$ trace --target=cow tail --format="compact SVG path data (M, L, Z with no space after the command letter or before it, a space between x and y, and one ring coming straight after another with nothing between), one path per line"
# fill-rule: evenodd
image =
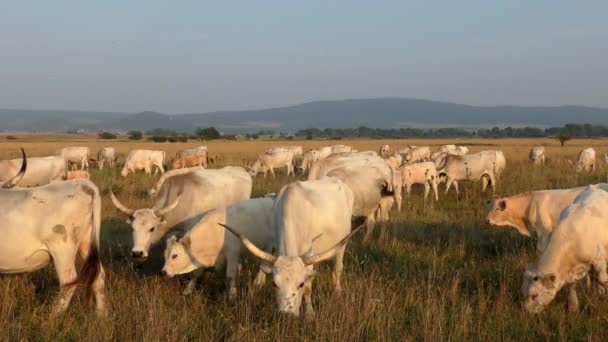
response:
M88 295L91 294L92 287L95 280L103 270L101 263L100 252L100 241L101 219L101 198L98 190L96 186L88 184L82 184L92 195L92 204L93 208L92 213L92 219L91 236L89 252L80 272L75 280L63 286L69 286L82 285L86 286Z

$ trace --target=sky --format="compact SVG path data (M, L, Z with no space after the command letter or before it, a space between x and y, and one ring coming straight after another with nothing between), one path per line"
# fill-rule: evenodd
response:
M85 110L131 112L150 110L168 113L190 113L275 107L319 100L382 97L408 97L480 105L580 105L608 107L608 1L515 0L503 1L379 1L338 0L276 1L114 1L25 1L0 1L0 108Z

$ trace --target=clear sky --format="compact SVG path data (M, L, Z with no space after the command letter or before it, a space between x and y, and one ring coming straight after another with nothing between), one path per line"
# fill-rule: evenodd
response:
M252 109L295 104L312 100L375 97L412 97L484 105L550 105L573 104L608 107L608 1L513 0L493 1L371 1L308 0L304 1L113 1L1 1L0 20L0 108L123 111L155 110L170 113L199 112L230 109Z

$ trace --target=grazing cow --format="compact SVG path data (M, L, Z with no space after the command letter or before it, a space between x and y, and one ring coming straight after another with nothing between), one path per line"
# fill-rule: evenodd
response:
M147 175L151 173L151 168L155 166L154 175L156 175L158 169L164 175L164 169L163 165L165 157L165 151L141 150L131 150L127 156L125 162L124 166L121 172L121 176L125 177L130 173L140 169L144 169Z
M52 316L58 315L66 310L76 289L76 285L84 285L90 288L95 296L97 312L100 316L107 313L105 294L105 274L99 258L99 244L101 220L101 201L98 189L92 182L85 180L78 180L54 183L27 189L11 188L26 174L26 158L24 152L22 168L16 177L6 182L0 192L0 200L3 204L0 213L0 273L28 273L45 267L52 261L59 280L60 292L53 305ZM80 274L77 274L75 263L78 254L84 261Z
M106 162L107 162L110 167L114 167L116 158L116 153L114 148L112 147L103 147L98 151L97 156L97 162L100 170L102 170Z
M188 156L185 156L181 158L177 159L173 162L173 169L178 169L198 166L199 167L203 167L204 162L204 158L202 156L198 155L192 155Z
M554 228L559 222L561 212L572 203L577 196L588 187L578 187L571 189L559 189L551 190L531 191L508 197L497 198L487 203L490 209L486 217L486 223L498 226L510 226L514 228L521 234L527 236L531 236L534 232L537 237L537 247L538 251L542 252L548 243L549 237Z
M581 151L580 151L577 157L575 166L576 172L580 172L584 170L586 172L595 171L595 160L596 154L594 148L587 148Z
M235 228L225 227L239 238L249 251L268 265L261 264L264 270L272 276L279 312L299 316L303 296L306 304L306 314L309 319L315 318L312 303L312 283L315 273L313 269L314 264L333 258L333 278L335 291L341 291L341 274L343 270L343 260L348 240L360 227L351 232L351 219L354 200L352 192L342 181L333 177L324 177L318 180L291 183L283 187L276 199L274 213L278 250L278 255L270 254L257 246Z
M28 158L28 167L24 175L18 184L19 187L32 187L39 186L66 179L67 177L67 165L65 159L60 156L52 156L48 157L40 157ZM22 163L22 159L15 159L0 161L0 182L6 181L18 172Z
M254 178L258 173L263 172L265 178L268 170L269 171L274 179L275 176L274 169L277 168L287 167L287 176L294 175L294 167L293 165L294 155L293 151L284 150L271 153L266 153L259 155L257 160L253 165L248 167L250 175Z
M277 146L269 148L265 152L265 153L270 154L272 154L276 152L286 151L290 151L294 153L294 158L298 158L303 156L303 151L302 146Z
M197 223L204 212L250 198L252 186L251 176L240 167L227 167L209 170L196 167L186 169L172 170L163 175L150 191L155 197L154 205L150 208L134 210L120 203L112 193L111 198L114 205L121 211L129 217L128 221L133 229L133 241L132 256L136 264L142 264L147 258L150 247L158 242L171 230L177 228L187 229Z
M385 145L380 146L379 153L379 155L384 157L389 155L390 151L390 146L385 144Z
M382 197L390 195L395 197L395 201L399 201L401 197L394 188L394 180L395 176L394 172L382 158L362 153L350 153L333 155L320 162L314 164L309 173L308 178L310 180L319 179L324 176L330 176L335 177L343 181L352 190L354 197L353 215L356 217L362 217L366 219L367 229L365 239L369 240L372 235L375 221L376 213L381 201ZM383 238L386 228L383 224L380 237Z
M88 171L86 170L77 170L75 171L68 171L67 174L66 180L81 179L90 179L90 175Z
M351 146L343 145L335 145L331 146L331 153L341 153L352 152L352 148Z
M534 146L530 151L529 155L529 159L536 165L544 165L545 161L545 147L543 146Z
M434 162L420 162L422 163L405 164L399 169L406 191L409 197L411 190L412 184L423 184L425 188L424 199L426 200L431 188L433 189L436 202L438 199L438 191L437 187L438 183L438 177L436 168Z
M331 155L332 151L331 147L322 147L318 149L313 149L308 151L304 153L302 158L297 165L296 168L303 174L316 162L324 159Z
M64 158L65 161L69 164L73 163L72 170L76 170L76 164L80 162L80 169L83 170L90 168L88 162L90 155L90 151L89 147L66 147L61 149L59 155Z
M437 168L440 180L446 180L446 194L453 183L458 195L459 191L458 186L458 181L463 180L475 181L482 180L482 192L486 189L489 182L495 192L496 182L505 165L504 154L500 151L484 151L479 153L470 155L448 155L443 159L441 163Z
M578 301L574 287L575 282L586 276L591 266L595 269L601 287L604 293L608 287L608 274L607 270L608 248L608 214L605 209L608 205L608 194L605 190L591 188L580 194L571 205L562 212L559 224L555 227L547 245L542 253L536 266L530 267L525 271L522 286L522 290L525 297L524 308L531 313L539 313L553 300L560 289L565 286L570 287L569 300L569 310L573 312L578 311Z
M411 163L430 160L431 153L430 152L430 147L426 146L423 146L419 147L411 148L404 156L404 160L409 163Z
M191 156L195 155L201 157L199 166L205 167L206 168L208 167L209 157L208 150L207 146L200 146L192 148L186 149L179 151L176 155L176 159L180 159Z
M204 268L214 267L218 269L225 266L230 296L235 296L241 257L243 253L242 245L239 239L222 228L219 223L234 227L258 246L262 247L265 251L270 252L274 246L275 236L273 228L273 212L274 198L258 198L241 201L228 206L212 210L206 213L201 220L181 237L172 236L168 238L165 253L165 264L163 268L163 273L171 277L175 275L196 272L185 291L185 295L191 293L196 284L196 276L201 274ZM260 270L254 284L259 287L264 284L266 278L264 272Z

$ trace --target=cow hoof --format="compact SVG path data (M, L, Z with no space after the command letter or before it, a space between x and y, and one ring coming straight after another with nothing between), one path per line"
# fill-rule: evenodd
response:
M182 294L185 296L189 296L192 295L193 291L193 287L192 286L188 286L183 290Z
M314 310L307 310L305 317L306 317L306 320L310 321L314 321L316 316Z
M237 297L237 292L236 288L231 288L229 291L229 299L231 300L235 300Z

